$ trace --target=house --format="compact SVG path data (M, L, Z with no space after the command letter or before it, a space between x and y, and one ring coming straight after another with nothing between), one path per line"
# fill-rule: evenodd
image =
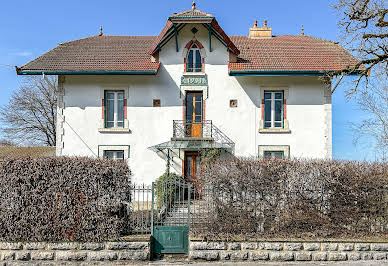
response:
M41 157L51 157L56 155L56 147L38 146L30 147L8 146L0 146L0 158L5 157L14 157L18 158L23 157L34 157L32 158Z
M229 36L224 31L214 16L199 10L194 3L191 9L171 15L158 36L105 36L101 31L99 35L60 44L41 56L17 69L17 75L58 75L58 104L57 155L103 157L127 160L134 175L135 182L152 182L164 172L167 165L188 178L196 178L202 149L220 149L224 155L233 154L238 156L332 158L332 125L331 82L325 77L325 73L355 65L357 61L336 43L302 34L298 36L275 36L265 20L262 28L255 23L246 36Z

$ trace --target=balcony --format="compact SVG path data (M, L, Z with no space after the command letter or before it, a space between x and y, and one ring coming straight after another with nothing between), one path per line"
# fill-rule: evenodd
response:
M173 120L173 136L172 141L185 141L185 140L189 141L191 140L212 142L219 145L227 147L234 150L234 142L230 139L218 128L213 124L212 120L206 120L202 122L189 122L181 120Z

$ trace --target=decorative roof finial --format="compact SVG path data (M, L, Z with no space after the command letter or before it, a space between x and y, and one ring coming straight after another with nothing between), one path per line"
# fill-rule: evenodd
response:
M266 28L267 28L267 20L264 20L263 23L263 27Z
M304 32L304 28L302 24L301 30L301 34L299 35L304 36L305 35Z
M101 25L100 28L99 36L103 36L103 28Z
M196 5L195 0L193 0L192 7L193 10L196 9Z
M259 21L255 20L254 24L255 25L253 26L257 28L258 22Z

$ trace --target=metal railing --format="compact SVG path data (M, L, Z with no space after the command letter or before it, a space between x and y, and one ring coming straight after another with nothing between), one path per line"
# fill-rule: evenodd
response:
M132 184L130 190L131 188L131 201L130 206L131 210L130 221L130 228L131 234L147 234L151 233L151 221L152 213L151 215L152 205L152 186L143 184ZM155 212L157 209L155 206Z
M154 201L156 200L156 204L157 205L153 204L154 207L158 207L158 210L153 213L157 215L153 219L154 223L152 224L155 226L189 226L190 220L190 204L191 184L183 179L179 177L170 178L153 183L154 193L155 196Z
M212 120L205 120L201 122L189 122L181 120L173 120L173 138L180 139L209 139L215 142L225 146L225 147L233 150L235 145L233 141L217 127L212 123Z

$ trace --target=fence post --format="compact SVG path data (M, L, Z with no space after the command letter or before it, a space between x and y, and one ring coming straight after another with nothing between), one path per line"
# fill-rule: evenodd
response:
M191 204L191 183L188 183L188 227L190 228L190 213L191 211L190 212L191 206L190 206Z
M152 200L151 215L151 235L153 235L154 231L153 233L154 221L154 182L152 182Z

